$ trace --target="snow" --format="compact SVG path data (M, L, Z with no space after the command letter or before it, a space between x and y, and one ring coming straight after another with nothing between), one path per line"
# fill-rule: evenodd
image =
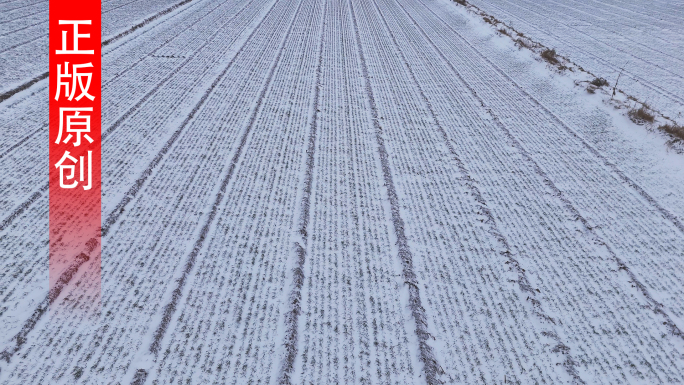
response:
M119 36L103 48L103 154L102 255L92 255L65 287L51 312L28 322L47 296L48 223L47 174L47 82L42 80L0 102L0 252L1 383L100 384L133 383L262 384L587 383L676 383L684 381L684 225L684 161L663 135L633 123L598 94L592 95L574 84L575 75L555 71L458 4L445 0L194 0L189 2L110 0L103 3L103 39ZM677 6L655 1L648 13L625 1L595 1L592 15L581 2L542 4L554 17L539 18L526 0L476 0L475 4L541 40L552 39L554 48L608 79L617 64L591 60L594 51L577 49L588 34L617 52L635 55L623 86L667 113L682 111L677 87L647 65L672 56L654 54L655 47L674 50L682 39L659 37L636 29L651 25L664 34L676 29ZM0 1L0 44L26 42L1 54L0 94L46 71L46 2ZM102 296L97 302L79 296L102 268ZM623 39L614 39L619 27L633 22ZM639 86L645 76L654 87Z
M499 0L474 0L470 2L486 12L511 25L524 34L568 57L587 70L614 83L622 70L619 87L669 117L681 123L684 119L684 28L681 21L684 16L684 8L680 1L575 0L565 1Z

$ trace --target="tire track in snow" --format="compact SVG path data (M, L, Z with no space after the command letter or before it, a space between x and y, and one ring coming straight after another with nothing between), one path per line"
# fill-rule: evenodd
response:
M147 18L143 21L112 37L102 42L100 46L104 47L132 33L138 29L143 27L155 20L193 1L194 0L183 0L161 11L154 15ZM38 82L45 79L49 76L49 71L35 77L29 81L18 86L1 94L0 95L0 104L4 101L17 93L27 89Z
M273 2L268 12L253 29L238 51L220 74L215 79L183 122L129 190L123 199L109 215L103 224L100 237L104 237L122 214L125 206L131 201L152 173L153 169L157 166L187 125L204 103L239 55L272 10L276 2ZM35 326L44 313L41 309L47 302L43 301L32 317L24 325L15 339L17 348L6 349L0 357L8 362L25 341L27 336ZM10 221L20 214L32 203L36 201L48 188L43 187L39 192L34 193L30 199L2 223L0 230L9 225L5 221ZM77 257L77 262L65 270L71 272L68 280L58 289L61 291L85 261ZM94 246L86 245L86 249L94 250ZM212 210L212 214L215 215L216 203ZM57 298L48 299L51 304ZM247 139L244 135L241 144ZM231 171L236 165L233 161ZM221 186L225 191L225 183Z
M123 114L101 134L101 139L102 143L127 119L133 114L149 99L171 79L181 71L203 48L209 44L212 40L222 29L218 27L215 32L198 48L190 55L185 60ZM124 206L129 203L132 198L126 200L131 192L135 195L144 182L147 177L151 171L159 162L182 131L196 111L197 105L188 118L182 123L180 127L172 136L146 169L143 171L143 175L133 184L138 186L136 190L131 189L124 199L123 204L119 203L116 210L121 210L118 214L112 212L104 223L102 235L104 236L109 229L109 226L118 220ZM4 219L0 224L0 231L2 231L10 224L44 193L49 189L49 183L46 183L23 202ZM34 131L0 155L0 159L5 156L46 127L42 127ZM239 16L247 9L251 2L249 2L233 16L224 23L224 26ZM173 40L173 37L163 45L154 50L150 55L157 51ZM195 23L191 24L188 29L198 21L202 19L198 19ZM205 94L204 101L206 98L209 94ZM116 214L116 217L111 216Z
M554 196L561 201L563 205L575 218L581 222L585 229L591 236L596 244L603 246L608 253L615 261L619 270L625 270L638 290L646 299L651 306L652 311L665 319L664 323L670 330L672 334L684 340L684 334L674 322L668 313L663 310L663 305L654 299L646 287L612 249L606 242L601 239L594 229L569 200L542 169L520 142L491 110L487 108L494 121L506 136L514 145L542 179L547 187L552 191ZM430 43L442 59L465 86L469 89L471 93L484 107L488 105L465 80L431 39L406 10L400 5L404 11L421 33ZM584 145L591 150L593 149L584 139L579 137L575 132L545 107L530 95L525 92L517 83L496 66L484 55L471 46L473 50L477 51L489 64L531 99L535 104L541 108L567 129L571 134L581 140ZM444 21L421 0L421 4L450 29L463 41L470 45L463 37ZM606 164L609 164L595 149L594 154ZM677 226L678 220L672 216L673 221ZM628 178L621 173L617 175ZM661 207L655 203L657 209Z
M452 155L457 167L464 177L464 183L471 192L479 205L479 209L486 218L486 222L489 227L489 232L505 251L499 253L507 259L507 263L517 272L517 283L520 291L526 295L533 305L535 315L542 320L556 325L556 321L546 313L537 297L537 293L530 283L526 273L512 253L509 242L499 229L495 219L476 183L465 166L450 140L444 128L440 122L431 103L425 94L411 66L405 56L377 3L373 0L376 10L380 16L384 26L391 36L393 43L410 75L411 80L416 87L423 102L426 106L430 114L430 118L437 129L447 148ZM570 353L570 349L561 339L556 331L541 333L553 339L558 343L555 349L564 352L566 359L563 365L569 375L579 383L585 383L576 369L576 361ZM462 81L460 75L404 7L396 2L415 26L431 45L455 75ZM472 94L482 103L481 98L469 88ZM501 126L500 121L495 118L497 123Z
M328 2L325 0L321 20L318 53L318 60L310 116L308 146L306 152L306 166L303 183L302 196L299 209L299 216L297 225L298 239L293 242L293 246L296 257L295 267L292 272L292 287L287 300L289 309L285 314L285 357L282 362L277 382L281 385L291 385L291 377L296 357L298 353L298 335L299 315L301 311L302 288L305 279L303 270L307 255L306 250L309 237L307 232L309 223L311 194L313 179L314 160L316 141L317 124L323 53L323 38L325 31L325 19Z
M206 221L202 227L197 239L182 271L175 288L171 294L171 301L164 306L161 323L156 329L153 335L151 344L148 349L154 358L158 355L162 341L170 323L171 319L182 296L184 287L190 274L216 216L219 207L226 192L227 187L236 168L242 152L262 105L262 103L270 84L286 43L289 38L294 22L303 2L300 0L297 8L293 15L290 25L282 41L278 52L275 58L248 120L239 144L233 156L229 167L220 185L219 190ZM144 384L148 374L147 370L137 368L132 385ZM251 35L258 29L257 26ZM221 75L221 78L225 73L228 68ZM215 86L219 79L213 85Z
M379 123L379 120L364 54L360 38L354 7L351 0L348 0L356 38L356 46L364 80L367 99L370 109L371 118L375 131L384 180L391 209L392 221L397 239L398 255L402 265L402 275L405 283L408 287L411 312L414 319L416 328L415 332L419 342L419 358L424 365L423 369L425 374L427 383L431 385L441 383L439 376L444 373L435 356L433 349L427 342L430 337L427 325L427 317L421 303L417 277L413 269L412 253L408 245L408 241L404 231L404 223L400 213L400 205L390 170L389 161L382 134L383 130Z

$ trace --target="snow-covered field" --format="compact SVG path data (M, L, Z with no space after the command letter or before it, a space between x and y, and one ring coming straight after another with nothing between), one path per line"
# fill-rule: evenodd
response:
M663 134L647 131L512 43L462 7L447 0L281 0L103 1L102 95L103 155L102 253L81 264L48 313L47 84L47 1L0 1L0 92L8 95L0 106L0 384L333 384L543 383L630 384L684 383L684 156L668 149ZM603 39L619 30L634 6L603 1L592 13L549 2L542 7L557 7L545 21L514 14L538 39L562 37L554 47L586 67L574 39ZM631 28L612 50L633 54L674 75L683 38L672 35L662 46L636 38ZM674 111L683 109L679 74L668 79L635 60L624 75ZM554 20L592 22L610 7L624 8L597 34L578 25L577 34L552 30ZM651 24L665 31L682 6L643 0L665 16ZM102 303L78 296L102 267ZM668 53L639 56L644 45ZM511 8L529 7L524 0L510 0ZM500 1L477 0L478 5L502 6ZM619 63L593 61L613 71Z
M584 68L610 81L611 85L616 81L620 73L619 87L640 100L647 103L667 116L684 124L684 3L680 0L550 0L546 1L524 0L470 0L471 3L545 45L556 49L558 53L569 57Z

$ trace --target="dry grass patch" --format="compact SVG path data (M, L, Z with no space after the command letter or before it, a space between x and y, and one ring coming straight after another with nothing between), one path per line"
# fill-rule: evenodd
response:
M667 133L673 136L674 137L676 141L684 141L684 127L676 124L666 124L658 127L658 129Z
M644 104L638 109L634 108L630 110L628 114L631 120L638 124L642 124L647 122L652 123L655 118L653 114L648 111L648 106Z
M551 64L555 65L559 64L559 62L555 49L546 49L541 53L541 57L546 61Z
M525 48L530 49L531 47L526 41L520 38L519 38L515 40L515 45L519 47L520 48Z
M595 79L591 81L591 84L597 87L608 86L609 84L607 80L603 78L595 78Z

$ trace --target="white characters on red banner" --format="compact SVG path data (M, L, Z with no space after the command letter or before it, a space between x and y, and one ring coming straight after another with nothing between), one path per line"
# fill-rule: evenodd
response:
M65 151L63 157L54 166L60 170L60 188L72 189L77 187L80 182L88 182L83 187L84 190L90 190L92 187L92 151L88 151L87 170L87 176L85 169L86 168L85 163L84 156L80 156L78 160L70 155L69 151ZM78 180L76 180L75 169L78 164L80 172ZM65 171L68 171L68 175L65 175ZM66 182L73 180L70 184Z
M81 38L89 38L91 34L78 34L78 26L82 24L85 25L91 25L91 20L59 20L59 25L72 25L73 42L71 50L67 49L67 37L68 31L62 30L62 49L54 51L57 55L62 54L85 54L94 55L94 50L78 50L78 40Z
M89 93L93 73L84 69L93 68L92 62L76 64L66 61L61 64L57 64L57 87L54 99L58 101L63 98L70 102L79 101L83 98L93 101L95 97ZM91 135L91 115L94 107L59 107L59 130L55 145L66 145L70 143L74 147L86 146L95 142ZM75 157L71 155L69 151L65 151L63 156L54 166L60 170L60 188L72 189L81 184L84 190L90 190L92 186L92 151L88 150L87 161L84 156ZM79 33L79 25L91 25L91 20L59 20L59 25L71 25L70 29L62 30L62 49L54 51L58 55L94 55L94 50L79 50L79 40L90 38L90 33ZM79 171L78 176L76 171L77 166Z
M90 114L80 115L83 112L92 112L94 108L90 107L72 108L61 107L59 116L60 120L59 125L59 132L55 144L60 144L60 141L65 132L67 136L61 143L67 144L73 137L72 133L76 135L73 146L78 147L81 143L81 137L83 136L89 143L93 143L95 141L86 133L90 133Z
M92 63L78 64L72 64L72 73L69 73L69 62L64 62L64 72L62 72L62 65L58 64L57 67L57 89L55 97L55 100L59 100L61 90L64 89L64 94L70 102L74 98L75 92L78 84L81 93L74 99L77 101L81 100L84 96L90 100L94 100L94 97L88 93L92 77L92 72L79 72L79 69L84 68L91 68L93 67ZM71 79L71 82L62 80L65 79Z

